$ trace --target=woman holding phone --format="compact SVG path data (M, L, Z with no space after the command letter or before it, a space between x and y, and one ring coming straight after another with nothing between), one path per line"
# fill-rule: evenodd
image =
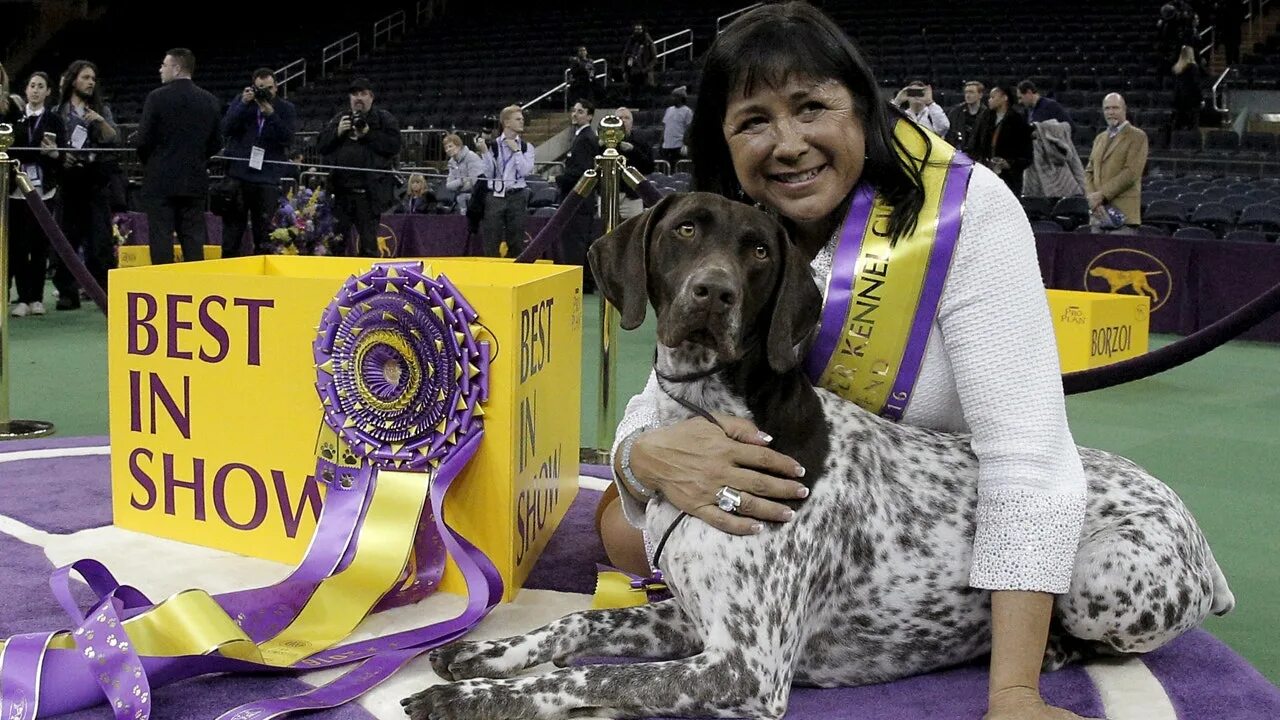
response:
M25 90L26 106L10 108L8 119L14 127L15 143L10 153L56 217L58 177L61 162L60 147L66 147L65 129L61 118L47 106L51 91L51 80L45 72L34 72L29 79ZM14 186L9 198L11 225L9 250L10 274L16 285L18 300L9 313L15 317L45 314L43 298L49 243L31 210L27 205L21 188Z

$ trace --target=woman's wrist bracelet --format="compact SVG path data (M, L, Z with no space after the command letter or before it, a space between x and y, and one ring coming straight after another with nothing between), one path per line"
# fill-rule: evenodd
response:
M638 480L630 466L631 452L634 444L643 431L637 431L625 438L619 446L621 457L620 466L622 478L627 487L637 496L645 500L652 500L658 496L658 491L649 489Z

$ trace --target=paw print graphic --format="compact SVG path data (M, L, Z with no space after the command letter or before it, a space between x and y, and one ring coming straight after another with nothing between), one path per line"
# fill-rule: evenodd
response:
M94 659L97 655L96 651L91 647L84 649L84 656L89 659Z
M358 459L350 449L351 448L344 448L342 459L343 464L349 465L353 465L357 463Z
M321 455L324 459L332 461L336 455L336 450L333 444L327 442L322 445Z
M118 641L115 635L109 635L106 640L107 644L112 647L117 647Z
M332 468L327 467L322 470L322 480L328 484L332 484L335 478L335 474Z
M119 650L123 652L127 652L129 648L129 642L121 642L119 645Z

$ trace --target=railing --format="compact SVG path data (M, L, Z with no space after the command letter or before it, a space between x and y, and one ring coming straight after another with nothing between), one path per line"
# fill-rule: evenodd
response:
M301 87L306 85L307 76L306 78L307 67L305 58L300 58L274 71L279 92L282 96L287 98L289 85L293 80L299 80L297 85Z
M1221 113L1229 109L1225 106L1225 95L1226 91L1225 82L1232 72L1232 67L1226 67L1214 83L1211 90L1211 102L1214 110Z
M387 45L390 41L394 32L399 31L400 35L404 34L406 27L406 13L402 9L375 22L373 27L372 46L374 50Z
M428 22L434 18L435 12L435 4L426 0L419 0L415 5L415 21L416 25L420 26Z
M661 45L662 49L658 50L656 58L662 60L662 69L666 70L666 56L688 49L688 59L693 61L693 34L691 29L685 29L654 41L655 51ZM675 47L669 46L680 42L684 42Z
M747 6L718 17L716 21L716 32L717 36L721 34L728 25L731 24L731 20L738 16L763 5L763 3L756 3L751 5Z
M327 77L331 61L337 61L339 69L345 68L360 57L360 38L359 33L352 33L325 47L322 52L322 66L321 71L322 77ZM355 57L348 59L353 53Z
M1208 64L1212 58L1212 53L1216 43L1215 25L1210 25L1202 30L1196 35L1201 45L1197 52L1198 57Z

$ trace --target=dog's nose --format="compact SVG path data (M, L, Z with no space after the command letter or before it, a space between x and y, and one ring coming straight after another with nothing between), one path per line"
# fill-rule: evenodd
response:
M723 311L733 307L738 302L738 292L728 273L720 268L708 268L697 271L691 278L689 288L694 305L714 311Z

